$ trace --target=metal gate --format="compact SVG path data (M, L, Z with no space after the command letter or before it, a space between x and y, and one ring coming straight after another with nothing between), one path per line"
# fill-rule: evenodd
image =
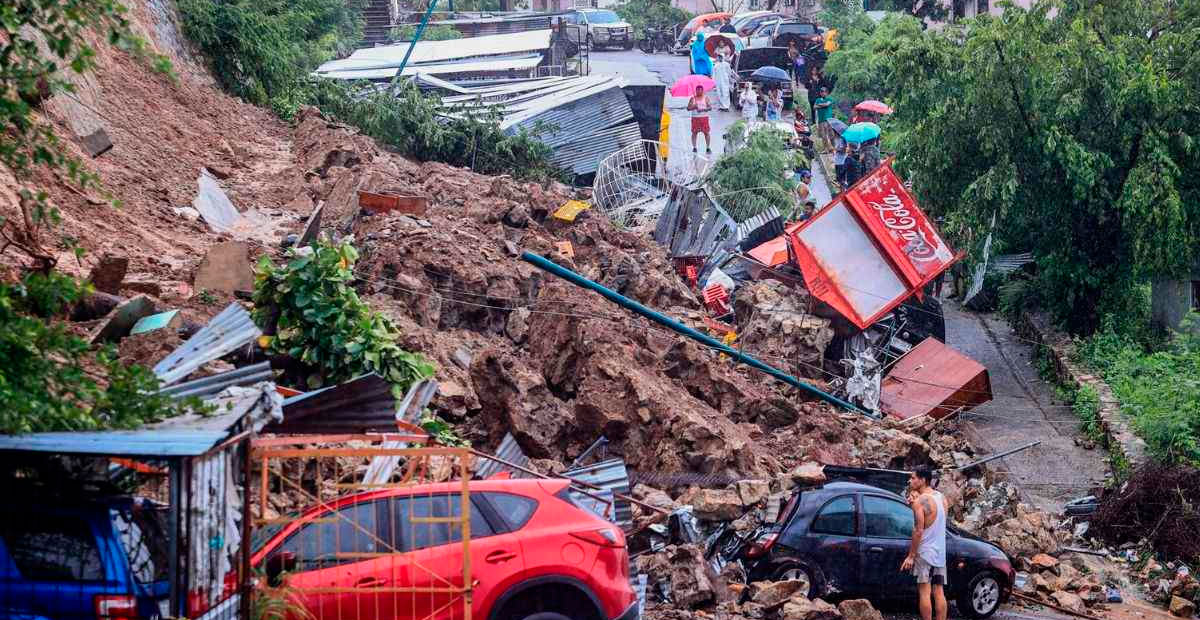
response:
M253 617L323 620L365 620L377 618L471 619L470 495L470 453L467 449L438 447L398 448L395 436L341 436L337 437L299 437L255 439L253 457L259 478L252 510L252 569L256 581ZM363 482L370 461L379 457L394 457L396 468L383 482ZM313 447L337 442L338 447Z

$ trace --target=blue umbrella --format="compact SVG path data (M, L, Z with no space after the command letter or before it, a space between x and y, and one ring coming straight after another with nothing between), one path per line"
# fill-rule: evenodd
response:
M874 123L868 122L860 122L849 126L842 134L842 138L848 142L855 143L861 143L879 137L881 133L880 127Z
M847 125L842 121L836 118L832 118L827 121L833 130L840 135L847 129Z
M774 66L764 66L754 71L751 75L751 80L762 82L777 82L786 83L790 81L790 75L784 70Z

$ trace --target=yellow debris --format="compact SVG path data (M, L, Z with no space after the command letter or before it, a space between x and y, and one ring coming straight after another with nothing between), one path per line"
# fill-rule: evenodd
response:
M553 213L553 217L562 221L573 222L579 213L591 207L589 203L576 200L569 200Z

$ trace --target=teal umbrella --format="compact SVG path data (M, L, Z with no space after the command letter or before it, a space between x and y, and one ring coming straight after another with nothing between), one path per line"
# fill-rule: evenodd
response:
M859 143L880 137L881 129L877 124L869 122L860 122L849 126L842 134L842 138L848 142L855 143Z

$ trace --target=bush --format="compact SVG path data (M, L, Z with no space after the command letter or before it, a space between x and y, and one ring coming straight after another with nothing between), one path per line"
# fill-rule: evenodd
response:
M1125 414L1132 419L1135 431L1144 439L1155 457L1169 463L1189 463L1200 467L1200 380L1200 339L1189 333L1178 334L1172 343L1152 351L1129 334L1120 334L1111 317L1105 320L1103 329L1079 345L1079 356L1085 363L1098 370L1113 390Z
M358 255L350 240L335 244L322 240L314 246L288 250L288 263L278 267L264 255L256 271L253 318L264 330L268 352L286 356L294 363L285 377L295 384L311 389L340 383L367 373L375 372L391 383L396 397L401 399L412 383L433 375L434 367L420 355L403 350L397 345L398 332L388 319L368 307L349 285L354 279L353 268Z
M269 107L286 119L297 109L301 80L322 62L349 52L361 40L362 26L360 14L367 0L234 0L227 2L215 2L211 0L178 0L184 32L201 50L209 60L215 77L226 90L256 105Z
M421 37L421 41L435 41L454 40L463 38L462 33L453 27L446 25L434 25L426 28ZM415 36L417 25L413 24L407 24L390 29L388 36L388 40L392 42L402 42L412 41Z

